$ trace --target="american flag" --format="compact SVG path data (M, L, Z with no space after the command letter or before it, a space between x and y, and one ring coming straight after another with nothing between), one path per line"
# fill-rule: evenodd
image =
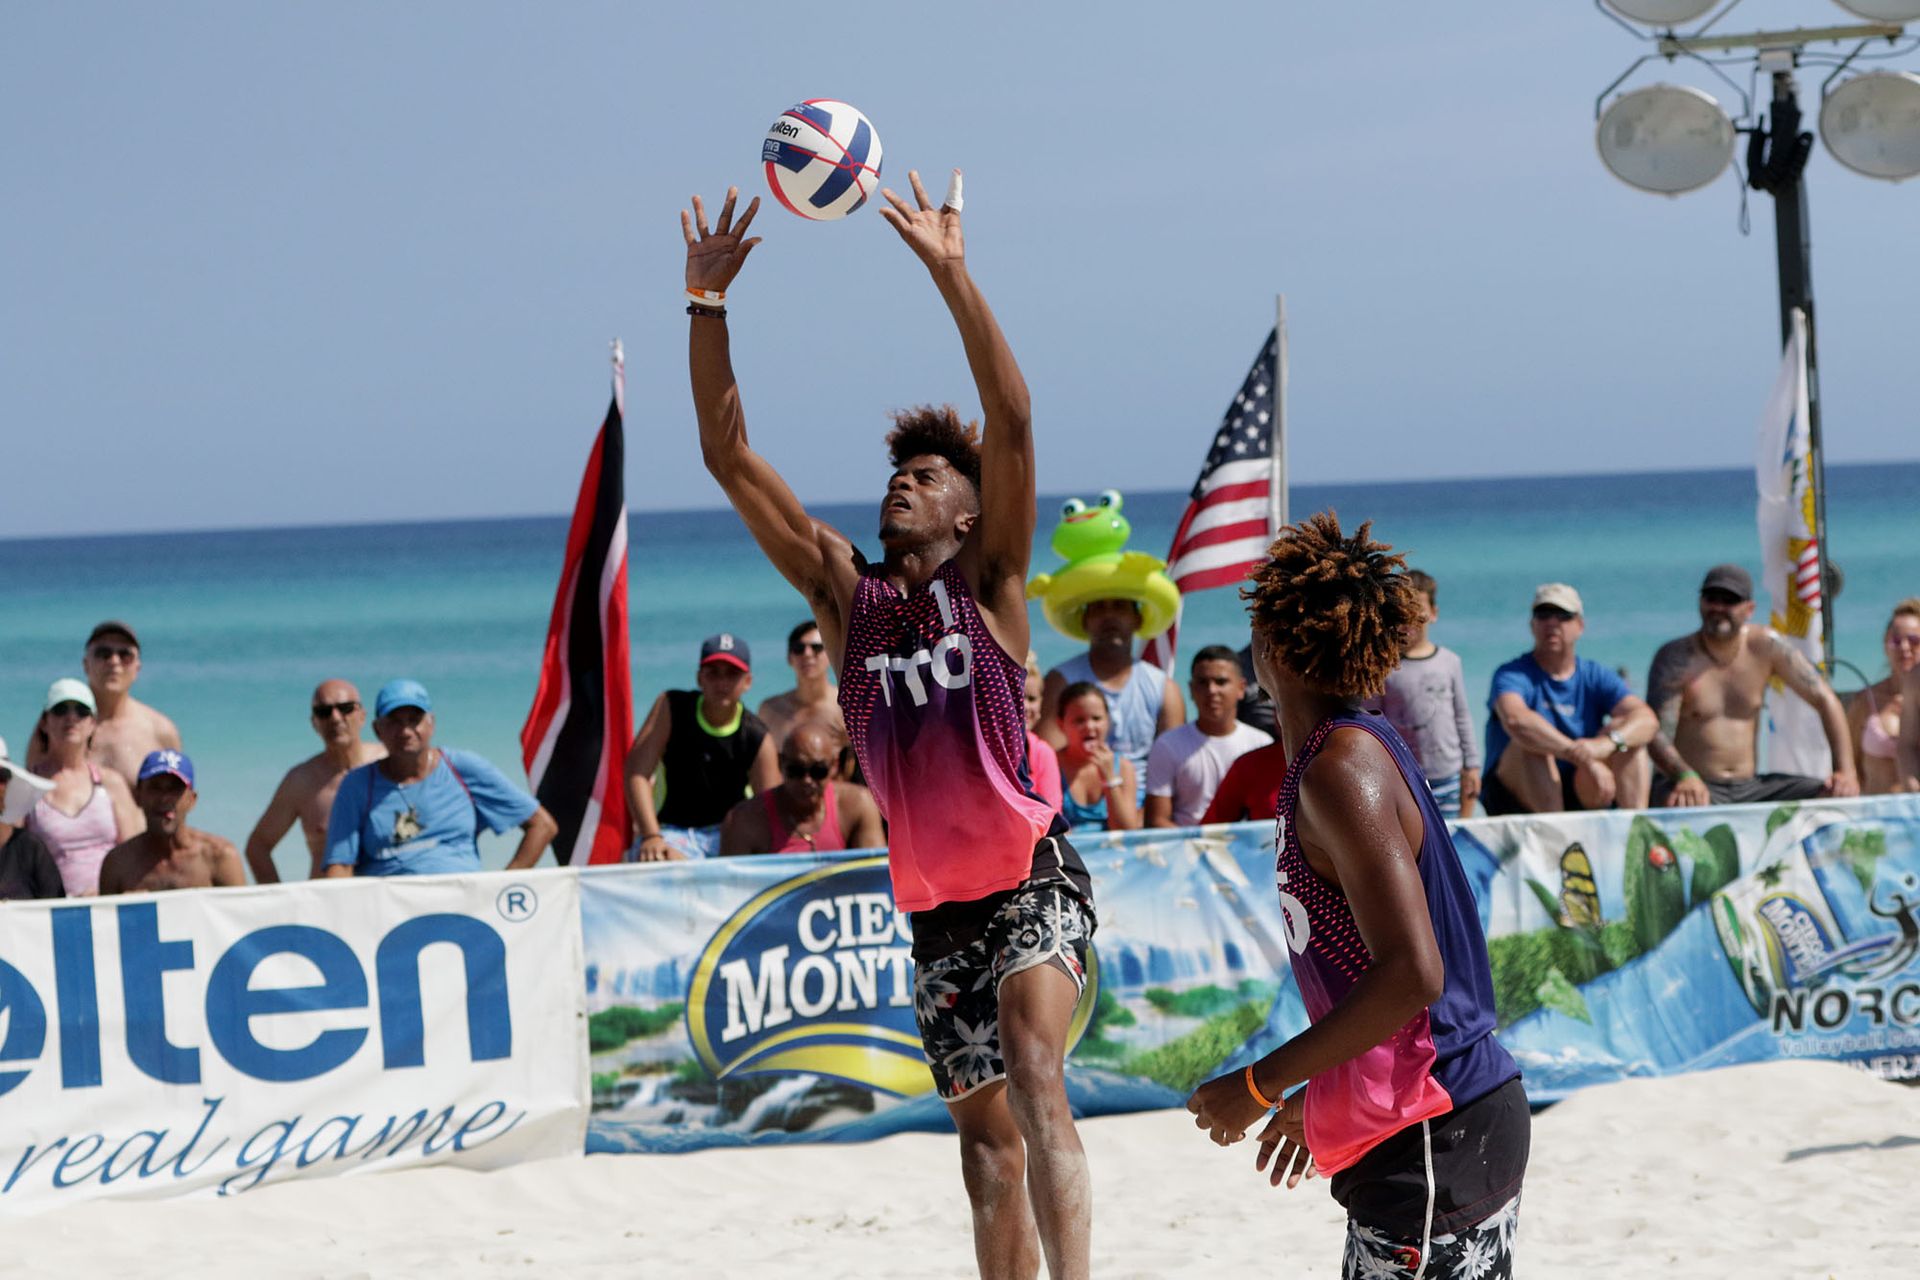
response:
M1265 557L1278 529L1277 489L1279 477L1273 402L1278 368L1278 328L1269 336L1218 428L1168 553L1168 573L1183 594L1238 583ZM1179 621L1147 645L1142 658L1166 671L1173 670Z

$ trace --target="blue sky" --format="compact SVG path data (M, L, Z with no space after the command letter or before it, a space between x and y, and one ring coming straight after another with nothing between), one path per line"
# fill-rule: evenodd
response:
M759 139L780 109L804 96L848 99L870 115L886 146L886 179L966 168L970 255L1033 384L1045 490L1184 488L1286 292L1293 336L1293 473L1305 481L1743 466L1778 355L1771 206L1755 196L1752 236L1739 235L1736 178L1674 201L1640 194L1607 175L1593 152L1592 101L1639 48L1590 6L1570 1L1474 5L1243 4L700 6L623 4L13 4L0 19L0 423L0 536L564 512L606 397L606 341L620 334L629 350L629 505L654 509L721 503L699 462L686 381L678 210L691 192L760 191ZM768 206L759 248L730 298L737 361L754 438L810 500L864 499L882 484L884 411L923 400L972 401L959 344L922 270L875 214L818 226ZM1920 189L1858 178L1817 149L1809 171L1828 457L1853 461L1920 457L1911 373ZM1848 20L1827 0L1746 0L1728 30ZM1704 73L1647 68L1626 87L1666 78L1707 85ZM1810 116L1822 71L1802 76Z

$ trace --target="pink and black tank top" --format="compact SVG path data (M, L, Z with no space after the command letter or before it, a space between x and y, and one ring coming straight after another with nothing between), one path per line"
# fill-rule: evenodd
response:
M1316 1022L1334 1008L1373 964L1341 888L1321 878L1305 860L1293 825L1301 778L1334 730L1350 727L1372 734L1389 752L1421 810L1425 831L1417 859L1428 911L1446 973L1442 994L1381 1044L1307 1081L1304 1120L1308 1147L1321 1173L1330 1175L1355 1163L1376 1145L1406 1127L1466 1105L1519 1076L1519 1066L1493 1036L1496 1020L1489 962L1477 907L1443 819L1411 751L1382 716L1358 712L1333 716L1319 724L1287 771L1278 796L1276 876L1294 976L1310 1019Z
M66 895L72 897L97 895L100 870L106 856L118 842L117 825L110 796L103 784L99 769L89 762L88 769L92 787L87 800L78 812L70 815L55 807L49 794L38 799L27 817L26 826L46 845L59 869Z
M890 867L896 906L905 911L925 911L943 903L970 901L1016 887L1033 875L1036 844L1054 828L1055 810L1035 795L1028 771L1024 703L1025 663L1005 653L991 635L959 569L949 560L927 581L903 596L882 576L879 566L864 566L851 606L838 698L861 769L888 824Z

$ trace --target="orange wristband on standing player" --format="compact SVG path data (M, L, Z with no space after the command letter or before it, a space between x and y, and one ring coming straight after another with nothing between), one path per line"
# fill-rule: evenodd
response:
M1246 1087L1253 1099L1266 1111L1273 1111L1279 1104L1268 1099L1261 1092L1255 1080L1253 1064L1249 1064L1245 1069L1244 1076Z

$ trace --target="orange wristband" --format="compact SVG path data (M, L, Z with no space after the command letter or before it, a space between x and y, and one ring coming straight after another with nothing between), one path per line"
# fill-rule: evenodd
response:
M1247 1089L1254 1100L1266 1111L1273 1111L1279 1104L1268 1099L1261 1092L1255 1080L1253 1064L1249 1064L1245 1069L1244 1078Z

